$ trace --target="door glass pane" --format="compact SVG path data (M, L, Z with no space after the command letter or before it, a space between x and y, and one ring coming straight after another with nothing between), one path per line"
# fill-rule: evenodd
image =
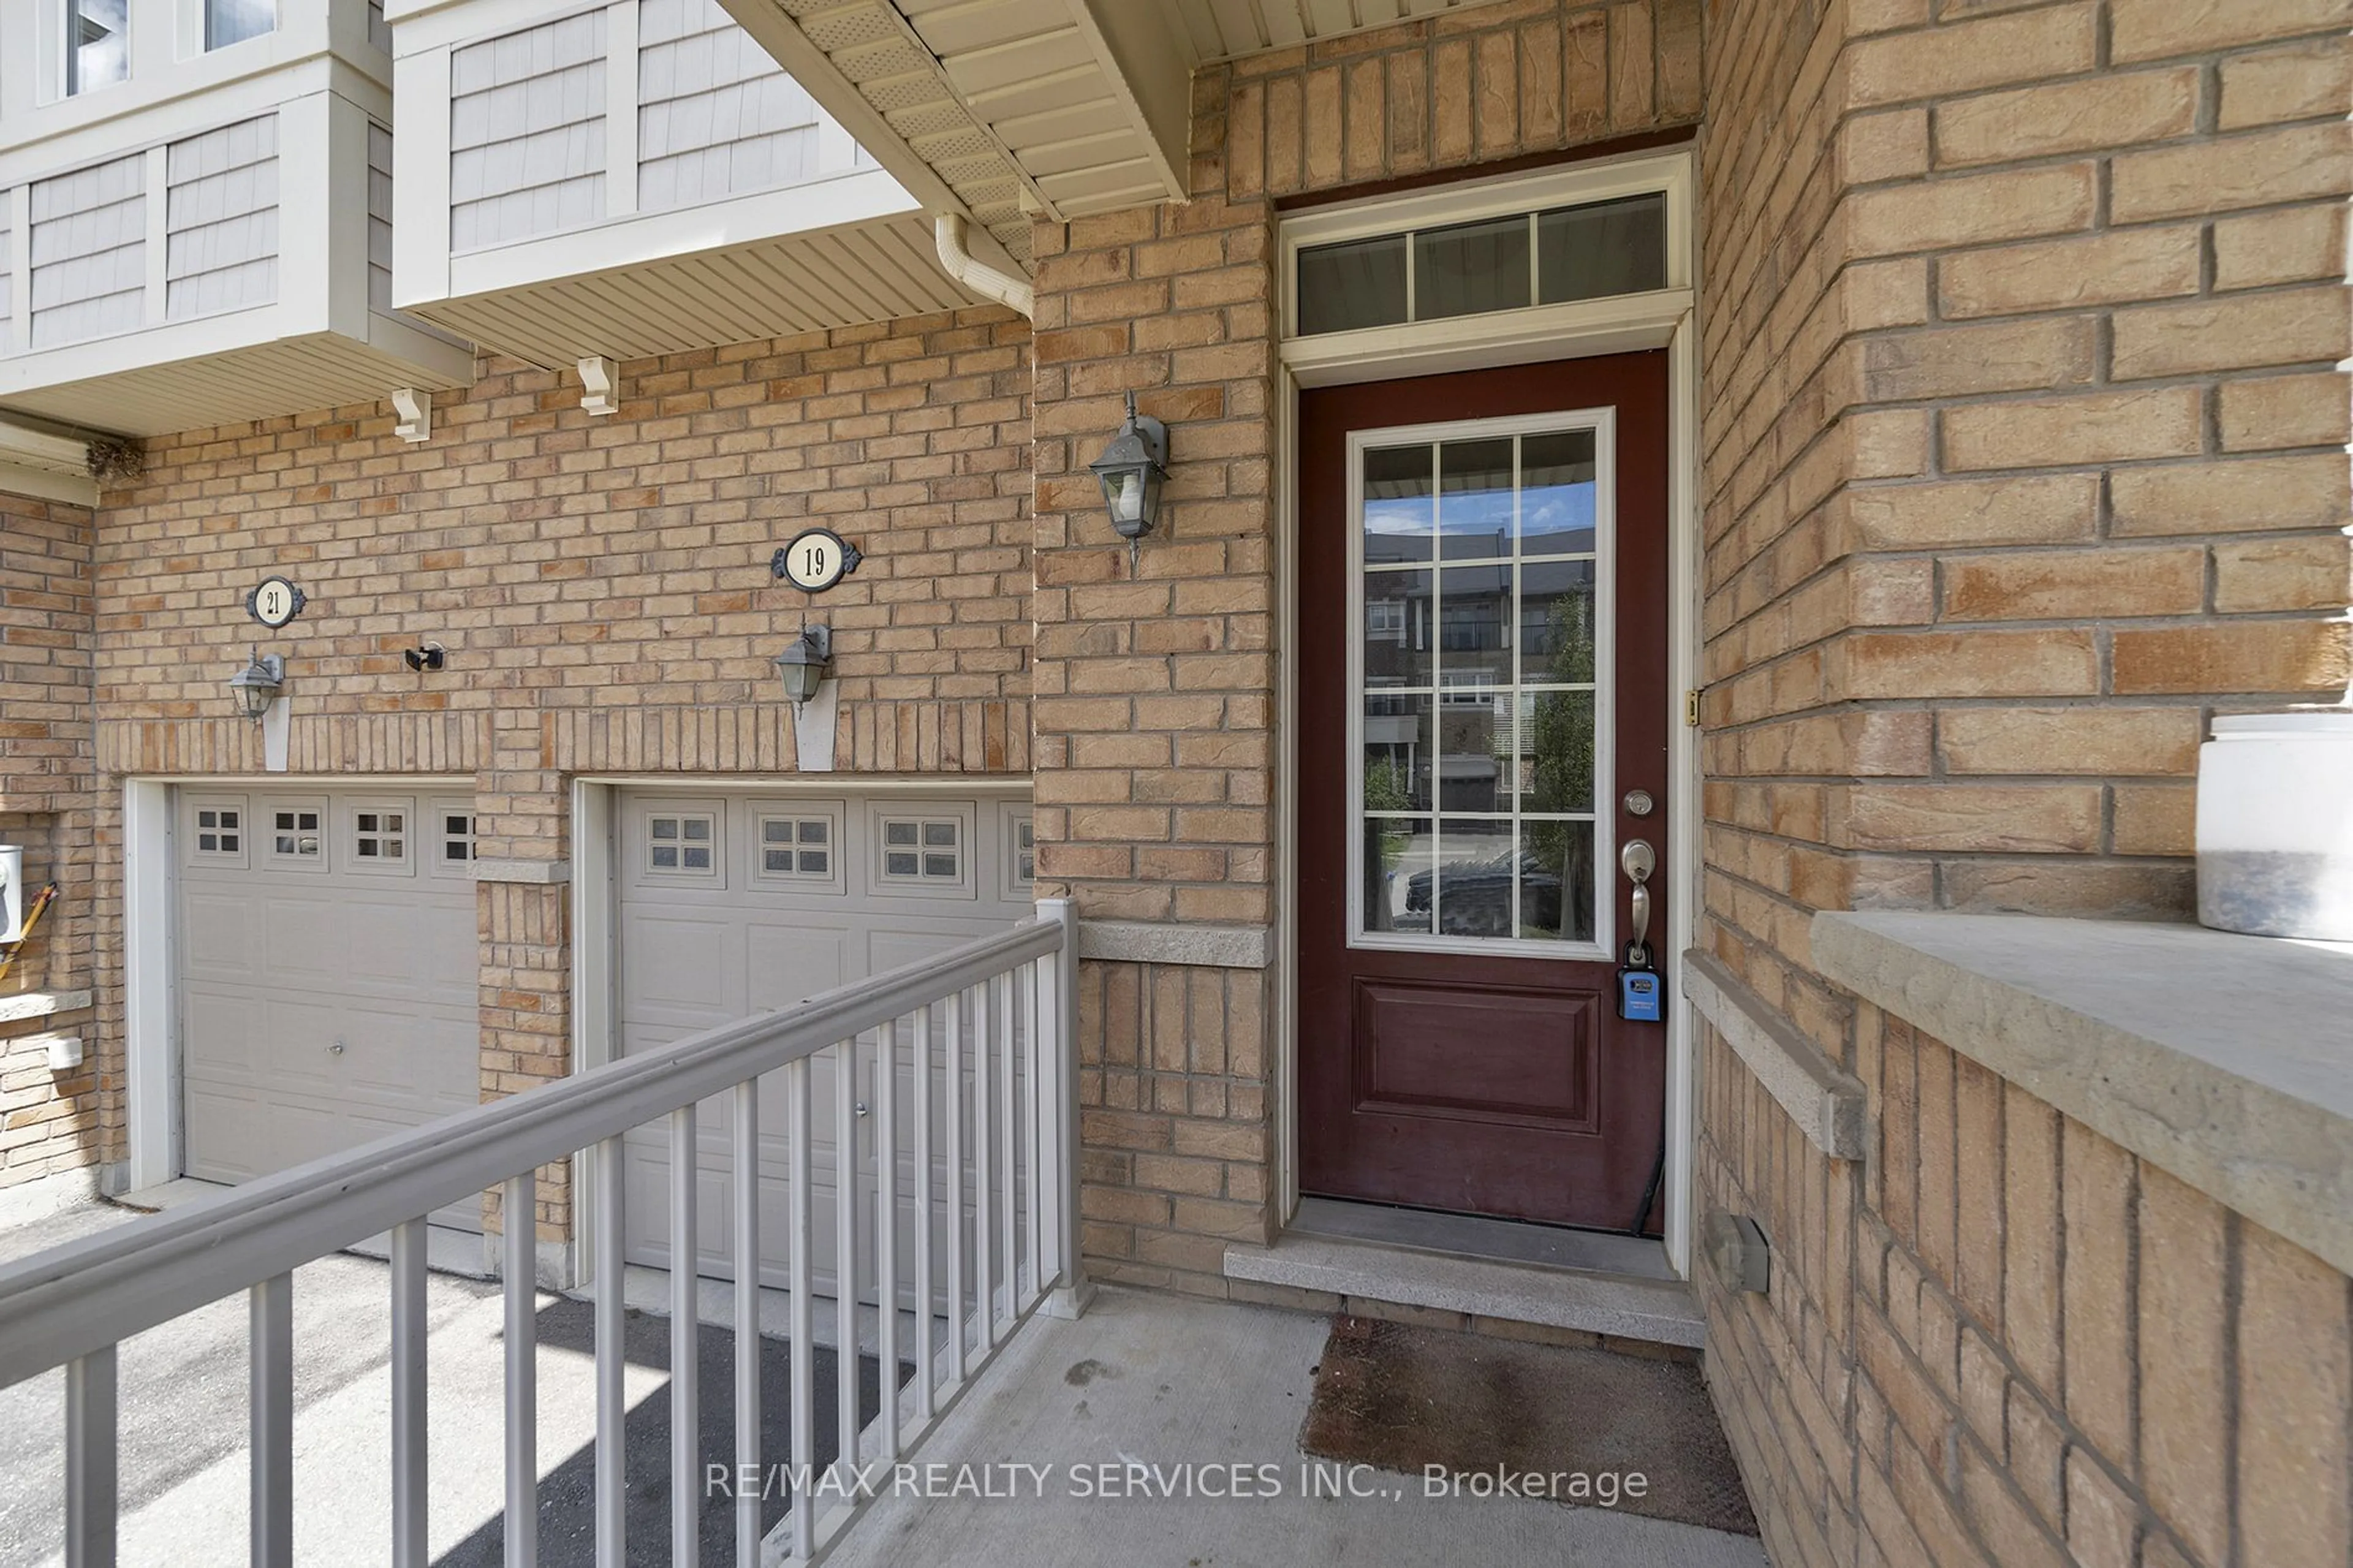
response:
M1603 735L1597 718L1610 639L1599 595L1596 437L1589 427L1495 436L1472 427L1459 437L1366 453L1356 679L1362 931L1457 942L1588 942L1593 940Z
M1367 932L1430 932L1429 897L1430 858L1435 841L1428 816L1366 816L1362 826L1360 844L1364 863L1362 927ZM1422 888L1419 909L1410 907L1416 882Z
M1594 681L1597 620L1595 563L1589 560L1524 563L1519 570L1519 624L1520 680L1532 684L1583 684Z
M1592 900L1595 883L1594 824L1589 821L1523 821L1520 826L1515 869L1518 880L1518 935L1525 940L1590 942L1595 938Z
M1593 809L1596 753L1596 701L1594 692L1545 692L1524 695L1520 741L1525 751L1520 759L1521 809L1542 813L1586 813Z
M1426 561L1430 558L1434 521L1432 474L1433 448L1426 443L1408 447L1367 451L1364 457L1363 496L1364 561L1368 565Z
M1308 334L1399 323L1407 321L1406 236L1401 234L1302 249L1297 259L1298 331Z
M1422 321L1524 307L1529 303L1528 223L1524 214L1415 234L1414 316Z
M1520 522L1523 554L1590 553L1594 548L1596 469L1594 432L1582 430L1527 437L1521 444L1521 495Z
M1430 810L1434 769L1432 697L1427 693L1386 695L1369 690L1365 699L1362 737L1364 808L1367 814Z
M1655 194L1538 214L1538 301L1551 304L1665 288L1665 195Z
M1431 573L1425 570L1368 571L1364 574L1362 673L1366 693L1391 688L1428 688L1431 683Z

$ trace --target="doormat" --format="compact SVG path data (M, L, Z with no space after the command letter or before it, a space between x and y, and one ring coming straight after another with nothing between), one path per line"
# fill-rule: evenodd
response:
M1454 1496L1535 1495L1574 1506L1597 1506L1754 1537L1759 1532L1736 1467L1695 1364L1592 1350L1510 1342L1383 1321L1338 1316L1314 1375L1314 1391L1300 1441L1308 1454L1422 1479L1440 1466ZM1507 1490L1497 1477L1514 1478Z

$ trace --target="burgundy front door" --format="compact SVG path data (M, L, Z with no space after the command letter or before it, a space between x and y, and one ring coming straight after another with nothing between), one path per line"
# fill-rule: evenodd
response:
M1634 1226L1662 1146L1665 1026L1617 1017L1617 968L1632 918L1621 850L1641 838L1665 867L1670 811L1667 756L1667 375L1664 353L1647 353L1308 391L1300 408L1300 1058L1303 1192L1616 1230ZM1652 954L1664 933L1664 877L1653 878Z

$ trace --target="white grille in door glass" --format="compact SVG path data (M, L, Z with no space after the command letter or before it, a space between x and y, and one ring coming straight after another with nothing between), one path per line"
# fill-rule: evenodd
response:
M1446 941L1588 943L1595 939L1598 705L1608 639L1599 572L1605 515L1594 427L1531 429L1520 428L1372 447L1360 454L1359 630L1352 658L1360 704L1360 934Z

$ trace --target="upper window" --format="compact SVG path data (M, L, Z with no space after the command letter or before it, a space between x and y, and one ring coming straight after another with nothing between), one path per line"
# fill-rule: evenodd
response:
M717 871L717 817L714 814L659 811L646 817L647 870L656 874L712 877Z
M808 883L839 884L839 819L833 810L813 808L785 813L760 815L757 819L758 837L756 876Z
M404 806L379 803L357 806L352 812L350 837L353 868L365 870L406 870L409 864L409 841L413 830L412 813Z
M275 0L205 0L205 47L207 51L268 34L275 29Z
M64 40L64 91L69 97L128 79L129 68L127 44L127 0L63 0Z
M323 812L317 805L307 803L274 805L269 812L269 831L266 840L269 856L280 865L319 867L324 864L322 826Z
M1658 289L1667 287L1665 194L1655 192L1602 202L1529 212L1306 247L1297 252L1297 331L1303 335L1445 319Z

